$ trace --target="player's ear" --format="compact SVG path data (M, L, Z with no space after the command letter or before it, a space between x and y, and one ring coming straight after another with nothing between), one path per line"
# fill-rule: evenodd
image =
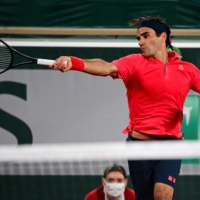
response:
M160 36L161 36L163 42L166 42L167 38L167 34L164 32L162 32Z

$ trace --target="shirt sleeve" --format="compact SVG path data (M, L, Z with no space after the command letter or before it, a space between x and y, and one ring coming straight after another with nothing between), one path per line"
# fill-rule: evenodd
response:
M194 69L192 82L191 89L195 91L196 92L200 93L200 70L195 66L194 65Z
M121 78L126 83L133 74L135 70L136 66L136 62L139 57L138 58L138 54L132 54L121 58L117 60L112 61L112 65L113 64L117 67L118 71L118 77L116 78Z

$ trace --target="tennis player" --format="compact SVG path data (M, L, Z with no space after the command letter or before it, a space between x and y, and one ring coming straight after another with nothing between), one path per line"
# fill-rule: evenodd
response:
M142 17L132 19L129 26L137 28L137 40L142 52L141 54L134 54L128 55L112 62L107 62L101 59L93 59L85 60L71 56L62 56L57 59L55 64L49 67L55 69L65 72L69 70L78 70L89 74L101 76L110 76L114 79L118 78L122 79L127 90L127 96L129 111L129 124L122 132L128 134L127 141L132 142L142 141L146 142L154 140L181 140L183 136L181 129L183 117L183 108L186 97L190 89L200 93L200 71L196 66L191 63L187 62L181 60L179 55L175 51L167 52L166 47L173 49L170 38L170 28L160 16L142 16ZM136 193L137 200L172 200L176 183L180 172L181 160L156 160L142 161L128 161L130 174L133 186Z
M128 181L125 169L120 165L115 164L112 166L110 166L105 169L104 172L102 180L102 186L98 188L93 190L86 195L85 200L135 200L135 192L131 189L127 187L126 188Z

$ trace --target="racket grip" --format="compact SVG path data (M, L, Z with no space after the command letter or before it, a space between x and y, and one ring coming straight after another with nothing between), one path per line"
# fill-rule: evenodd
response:
M42 65L48 65L46 66L53 65L55 62L55 60L41 59L37 59L37 64Z

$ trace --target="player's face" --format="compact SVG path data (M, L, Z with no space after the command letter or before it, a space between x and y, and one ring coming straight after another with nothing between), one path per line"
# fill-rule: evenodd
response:
M137 33L137 37L138 43L142 51L144 56L147 57L154 57L159 50L161 50L162 42L162 37L158 37L153 29L146 27L142 27L138 29Z

